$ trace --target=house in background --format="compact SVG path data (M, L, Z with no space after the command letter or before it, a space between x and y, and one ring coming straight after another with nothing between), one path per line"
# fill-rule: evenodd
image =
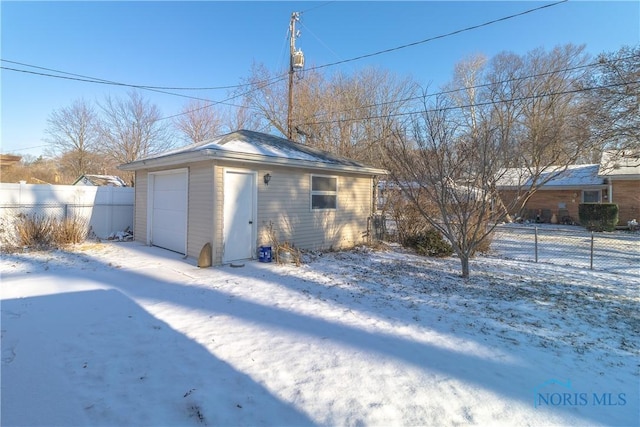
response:
M605 153L600 164L572 165L558 174L559 167L546 172L540 177L540 181L546 180L548 174L557 174L537 190L526 203L524 212L509 212L515 218L520 216L522 220L545 222L551 222L554 215L559 223L578 223L578 206L582 203L616 203L619 208L619 225L626 225L629 220L640 218L640 159L636 156L615 154L615 163L611 153ZM521 169L510 169L496 185L506 204L514 197L518 189L527 189L530 184L526 175Z
M281 241L287 241L301 249L323 249L349 247L366 241L375 207L374 178L387 172L285 139L253 131L241 130L229 134L120 166L122 170L135 172L135 210L134 231L136 240L185 254L190 257L198 257L205 244L210 243L212 248L212 264L219 264L257 257L257 247L271 244L270 231Z
M106 175L96 175L84 174L77 178L76 181L71 185L79 186L77 185L96 186L102 186L123 187L127 186L125 182L118 176Z
M603 153L599 171L599 176L603 178L607 186L605 193L612 202L618 204L619 210L619 224L624 225L629 221L635 219L640 221L640 150L633 152L614 152L610 151Z
M17 155L5 154L0 154L0 171L5 170L14 165L19 163L21 161L22 157Z

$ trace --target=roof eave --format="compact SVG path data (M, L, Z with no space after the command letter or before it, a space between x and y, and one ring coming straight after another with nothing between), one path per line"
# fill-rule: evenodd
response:
M203 149L184 153L179 153L157 158L136 161L118 166L118 170L133 171L144 169L183 164L188 162L220 159L235 162L239 162L264 165L297 167L310 169L353 173L371 175L385 175L389 173L385 170L371 167L350 165L345 165L328 163L305 160L273 157L249 153L240 153L236 152L211 149Z
M607 184L603 183L597 184L587 184L565 185L544 185L536 187L536 191L569 190L597 189L602 189L607 188ZM528 185L496 185L496 187L499 191L520 190L528 190L530 186Z
M133 171L151 168L154 168L166 166L171 166L192 161L200 161L204 160L202 151L190 151L188 152L179 153L148 159L143 159L120 165L116 168L120 170L129 171Z
M615 180L640 180L640 174L613 174L609 175L601 175L604 179Z

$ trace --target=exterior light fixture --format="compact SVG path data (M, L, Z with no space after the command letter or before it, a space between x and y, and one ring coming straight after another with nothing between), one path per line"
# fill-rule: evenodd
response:
M271 175L268 173L264 175L263 178L265 185L268 185L271 179Z

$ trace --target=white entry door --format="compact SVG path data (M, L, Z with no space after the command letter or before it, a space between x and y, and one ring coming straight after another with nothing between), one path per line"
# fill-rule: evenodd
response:
M253 258L255 252L256 230L255 206L256 202L256 176L254 172L250 171L226 170L224 176L224 207L223 228L224 250L223 262L228 262Z
M186 168L158 173L150 173L149 178L149 200L150 226L148 230L150 243L155 246L186 254L187 206L188 172Z

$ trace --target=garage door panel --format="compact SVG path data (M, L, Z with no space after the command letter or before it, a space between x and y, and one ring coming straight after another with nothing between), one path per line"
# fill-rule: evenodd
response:
M182 171L184 172L166 174L162 175L156 175L156 179L155 184L156 184L156 188L160 187L164 191L178 191L183 192L186 188L186 180L177 180L175 176L186 176L186 171Z
M170 173L154 174L151 213L151 244L161 247L181 253L186 253L187 209L187 170L181 170Z
M180 191L159 191L155 192L154 197L154 209L161 211L161 210L175 212L186 212L186 207L181 203L185 196L185 190Z
M154 226L158 228L161 233L168 231L178 232L184 229L184 225L177 222L176 217L172 212L168 211L162 212L158 212L156 209L154 219Z

